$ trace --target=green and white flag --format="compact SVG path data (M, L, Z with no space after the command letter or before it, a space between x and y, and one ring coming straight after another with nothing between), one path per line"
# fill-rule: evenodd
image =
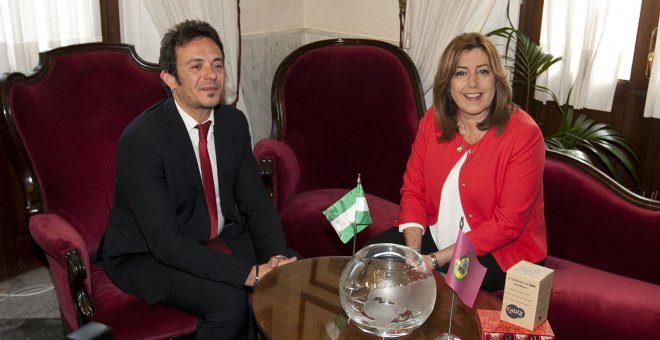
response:
M328 208L323 213L334 228L338 234L342 242L346 243L355 235L356 231L359 232L366 228L366 226L372 222L362 185L358 182L357 186Z

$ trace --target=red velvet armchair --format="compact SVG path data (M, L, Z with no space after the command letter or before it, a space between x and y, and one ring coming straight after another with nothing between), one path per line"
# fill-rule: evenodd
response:
M407 160L420 118L425 110L421 85L415 66L407 55L396 46L380 41L370 40L339 39L319 41L300 47L285 58L278 67L273 82L271 103L273 115L271 137L257 142L254 149L255 155L265 168L264 174L269 180L276 206L280 214L290 246L306 257L329 255L351 255L353 244L343 244L322 212L356 185L357 176L360 172L373 223L358 235L358 247L370 237L393 225L399 213L400 190Z
M54 281L65 331L71 331L92 320L111 326L114 339L153 339L186 336L194 332L197 320L194 316L160 305L147 306L142 300L126 295L111 282L100 266L91 262L107 222L114 194L115 149L118 138L125 126L138 114L167 95L160 83L158 67L141 60L130 45L92 43L59 48L40 54L40 64L29 77L19 73L5 74L0 81L3 118L0 122L0 132L24 192L25 206L30 216L29 229L34 240L44 251Z

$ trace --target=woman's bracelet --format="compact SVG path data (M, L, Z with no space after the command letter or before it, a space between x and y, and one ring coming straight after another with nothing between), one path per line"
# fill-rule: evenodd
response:
M434 253L429 254L430 258L431 256L431 262L433 266L434 270L438 271L440 270L440 266L438 261Z

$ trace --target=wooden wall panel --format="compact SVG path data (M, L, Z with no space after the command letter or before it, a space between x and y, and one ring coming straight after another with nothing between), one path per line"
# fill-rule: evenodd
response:
M43 253L32 240L28 228L28 217L23 205L24 201L18 178L14 171L8 158L4 142L0 139L0 255L0 281L44 264Z
M121 42L120 28L119 7L118 0L99 0L100 4L101 17L102 33L102 41L110 43L117 43Z

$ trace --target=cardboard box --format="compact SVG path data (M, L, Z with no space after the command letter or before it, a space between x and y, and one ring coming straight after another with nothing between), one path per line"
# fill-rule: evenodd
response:
M548 309L551 292L553 274L553 270L542 266L536 265L526 261L521 261L508 270L506 278L500 319L502 320L529 330L533 330L540 324L547 319Z

